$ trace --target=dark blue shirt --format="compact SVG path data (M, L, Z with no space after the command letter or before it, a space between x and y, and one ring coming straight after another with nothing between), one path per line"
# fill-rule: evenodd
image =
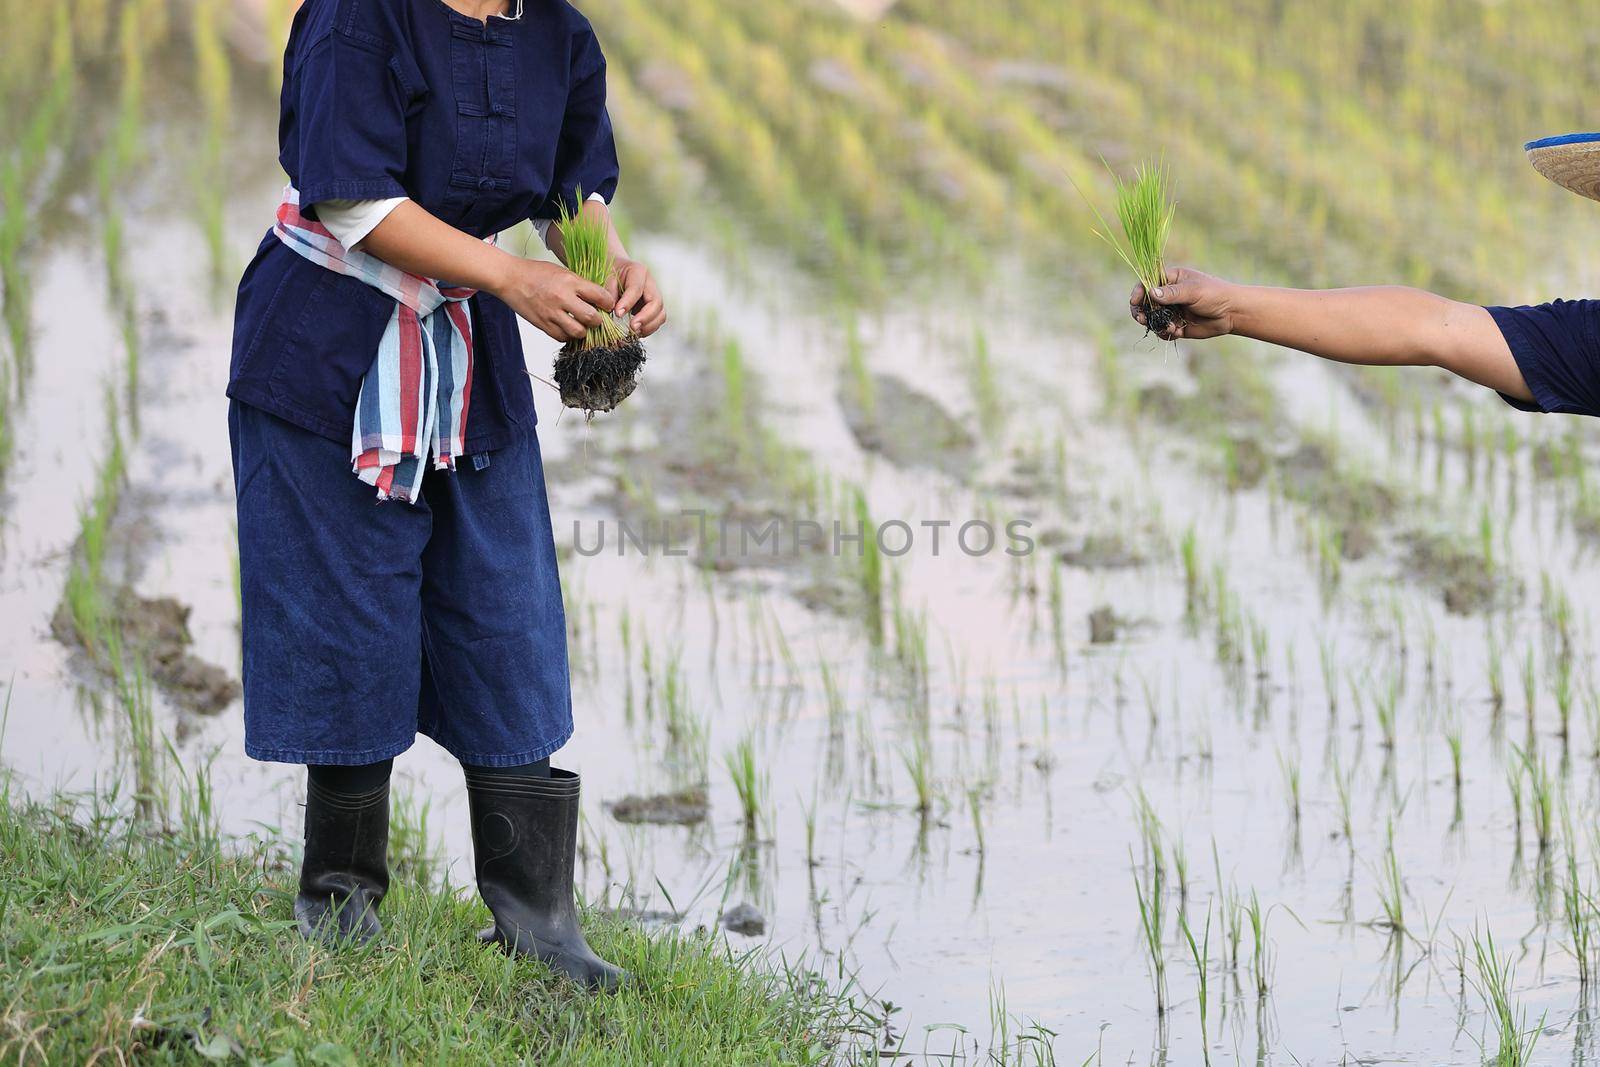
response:
M281 163L311 217L319 200L409 197L448 223L481 238L529 219L555 219L562 201L576 208L576 190L612 197L619 171L605 100L605 60L588 21L564 0L524 0L522 18L477 20L454 11L441 0L306 0L296 15L285 54L279 137ZM334 440L349 442L359 389L395 303L363 282L314 264L286 247L269 230L239 284L228 395ZM481 292L470 301L475 337L474 372L466 444L469 452L497 448L511 438L518 423L534 421L533 401L514 312L495 297Z
M1535 401L1529 403L1501 394L1512 405L1526 411L1600 415L1600 300L1556 301L1547 305L1487 308L1502 332Z

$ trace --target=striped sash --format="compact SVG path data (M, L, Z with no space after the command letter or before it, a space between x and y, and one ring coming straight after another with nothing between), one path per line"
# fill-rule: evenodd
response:
M360 388L352 436L352 468L361 480L376 487L379 500L417 501L429 457L436 469L453 470L464 445L473 362L473 337L470 312L464 303L476 290L451 286L401 271L370 255L344 248L323 225L300 214L298 190L286 185L273 230L284 244L313 263L365 282L395 300L396 306Z

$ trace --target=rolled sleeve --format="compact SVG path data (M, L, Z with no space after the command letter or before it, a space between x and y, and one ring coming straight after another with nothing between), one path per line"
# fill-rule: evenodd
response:
M572 63L574 78L568 97L556 154L550 193L532 215L534 219L554 219L560 216L563 204L569 211L577 212L581 200L595 195L609 203L614 197L619 178L619 168L612 126L606 106L606 64L599 43L586 25L575 39Z
M408 91L398 71L401 63L393 53L371 42L336 31L328 34L307 53L297 74L298 94L296 101L297 167L294 177L303 207L326 200L380 200L406 196L407 133L405 119Z
M1491 306L1486 309L1499 327L1535 402L1531 403L1501 393L1503 400L1522 411L1600 416L1600 327L1600 300L1556 301L1544 305L1515 307Z

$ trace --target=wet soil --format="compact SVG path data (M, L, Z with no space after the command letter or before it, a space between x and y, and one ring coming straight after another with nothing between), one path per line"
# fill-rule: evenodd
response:
M170 597L144 598L123 584L110 592L111 616L107 623L121 632L124 642L141 654L153 680L180 708L207 715L221 712L241 696L241 683L222 668L204 661L190 651L193 640L189 627L191 608ZM87 654L70 614L69 606L63 601L51 618L51 634L63 644Z
M634 824L679 825L684 826L698 824L707 818L709 811L708 793L704 785L669 793L646 795L627 795L615 801L607 802L606 807L618 822Z
M837 398L852 435L863 449L880 455L900 466L933 468L965 482L974 471L975 436L936 399L893 375L875 373L871 375L870 397L863 397L861 389L845 387L840 390Z
M637 377L646 359L643 343L632 333L614 345L590 347L581 342L570 342L562 347L554 363L553 376L564 406L582 411L589 417L611 411L633 394L637 386Z
M1516 582L1486 564L1482 554L1447 535L1433 531L1417 530L1405 534L1407 550L1404 560L1405 576L1426 584L1438 592L1447 611L1457 615L1481 614L1513 597L1516 592Z

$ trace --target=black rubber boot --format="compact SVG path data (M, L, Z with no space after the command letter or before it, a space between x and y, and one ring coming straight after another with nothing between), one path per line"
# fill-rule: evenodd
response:
M342 793L311 780L307 787L304 860L294 910L302 935L331 945L341 943L367 944L382 933L376 911L389 886L387 855L389 819L389 787L387 782L364 793Z
M552 768L549 778L479 772L466 768L478 888L494 919L494 925L479 936L502 946L507 952L539 959L558 972L596 991L613 991L627 979L627 973L599 958L589 947L580 928L574 897L574 871L579 813L580 778L574 773Z

